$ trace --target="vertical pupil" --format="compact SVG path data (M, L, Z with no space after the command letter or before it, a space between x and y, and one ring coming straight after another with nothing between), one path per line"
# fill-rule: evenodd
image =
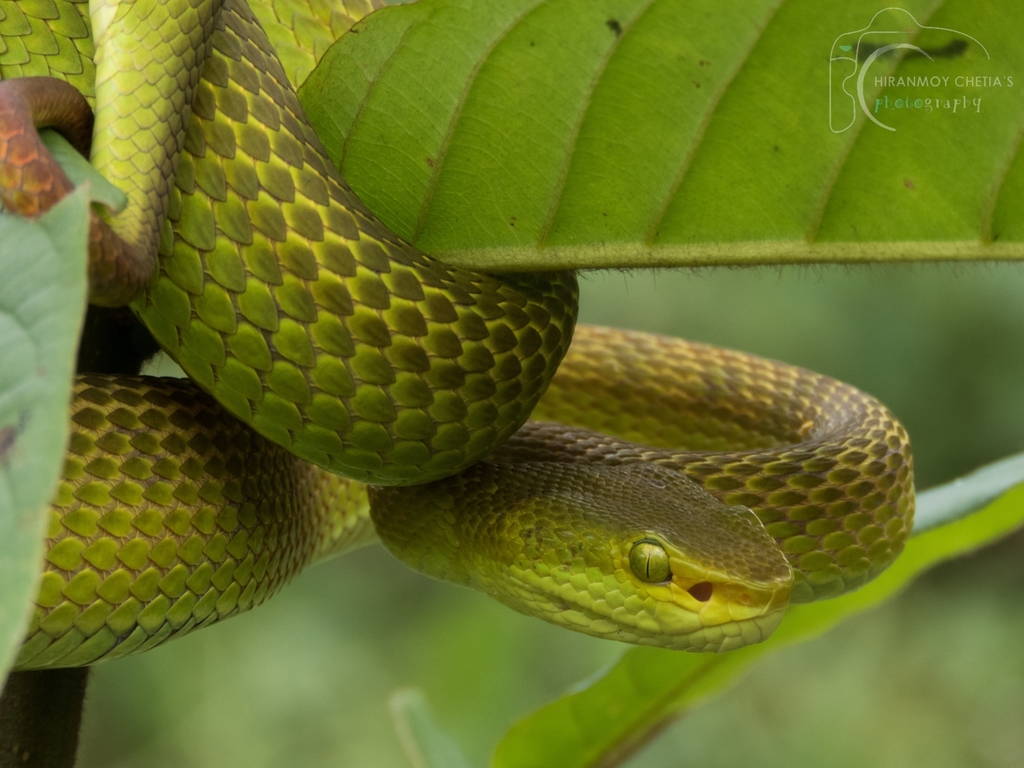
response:
M667 554L659 544L648 540L642 540L634 545L629 554L629 561L630 569L637 578L650 583L657 583L662 582L671 577Z

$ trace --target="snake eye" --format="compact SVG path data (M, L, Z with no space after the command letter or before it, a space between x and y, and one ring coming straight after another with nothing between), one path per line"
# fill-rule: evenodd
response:
M629 555L629 561L631 569L636 577L645 582L656 583L668 581L671 577L668 554L658 542L648 539L644 539L634 544Z

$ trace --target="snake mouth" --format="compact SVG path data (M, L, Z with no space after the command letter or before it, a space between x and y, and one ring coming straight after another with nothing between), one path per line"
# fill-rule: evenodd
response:
M760 581L745 580L674 560L671 580L658 584L637 583L620 567L615 574L596 581L584 574L553 570L540 579L532 570L514 569L516 579L523 588L519 600L507 602L518 610L586 634L635 644L696 652L724 652L764 641L776 630L789 603L793 579L791 569L776 579ZM528 601L521 601L522 595L529 592L534 594Z
M604 606L562 605L560 610L545 612L544 618L562 626L596 636L641 645L695 652L725 652L764 641L774 632L783 618L788 600L788 589L774 595L767 603L754 609L739 605L739 612L751 612L743 617L728 615L737 612L737 606L723 595L711 611L693 611L670 600L659 599L654 593L644 594L641 590L625 599L624 604L610 611L603 610ZM635 608L638 598L643 606L636 612L629 611L631 602Z
M705 569L673 558L673 577L668 583L647 587L656 602L650 624L658 627L660 638L654 644L673 649L709 652L721 652L760 642L768 638L778 626L790 601L794 573L790 569L773 579L747 580ZM648 623L638 616L638 625Z

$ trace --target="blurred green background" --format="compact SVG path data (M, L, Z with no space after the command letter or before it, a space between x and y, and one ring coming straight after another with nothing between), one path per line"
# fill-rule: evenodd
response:
M387 698L399 686L422 687L443 727L462 744L473 765L485 766L493 745L514 720L614 661L623 647L523 618L479 594L419 577L375 545L312 568L262 608L143 655L96 667L87 699L80 767L279 766L401 768L408 766L388 717ZM769 656L729 691L682 718L626 764L635 768L690 766L1024 766L1024 610L1024 537L1018 536L979 554L936 569L895 600L812 642ZM1024 448L1024 269L1016 265L918 266L593 274L582 278L582 321L665 333L730 346L794 363L843 379L881 398L903 421L913 438L918 486L923 489Z

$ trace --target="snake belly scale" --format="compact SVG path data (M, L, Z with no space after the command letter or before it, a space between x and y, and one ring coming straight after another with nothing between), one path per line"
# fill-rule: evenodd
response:
M331 167L266 34L244 0L93 1L91 16L84 1L33 0L0 10L0 75L52 75L73 84L98 107L92 161L130 196L128 211L102 216L144 276L155 250L159 264L144 286L103 265L103 246L91 272L95 301L115 304L127 292L139 317L195 383L85 376L77 381L66 473L53 503L43 584L18 668L89 664L141 651L259 604L310 562L379 538L394 554L425 573L483 590L516 609L600 637L680 649L722 651L762 640L774 630L788 602L826 597L860 585L888 565L901 549L913 517L912 461L904 428L877 401L838 381L753 356L646 335L582 328L569 349L578 305L572 273L490 276L449 268L401 241L367 211ZM33 184L22 153L0 144L0 187ZM89 22L97 44L95 93ZM291 65L309 71L301 55Z

